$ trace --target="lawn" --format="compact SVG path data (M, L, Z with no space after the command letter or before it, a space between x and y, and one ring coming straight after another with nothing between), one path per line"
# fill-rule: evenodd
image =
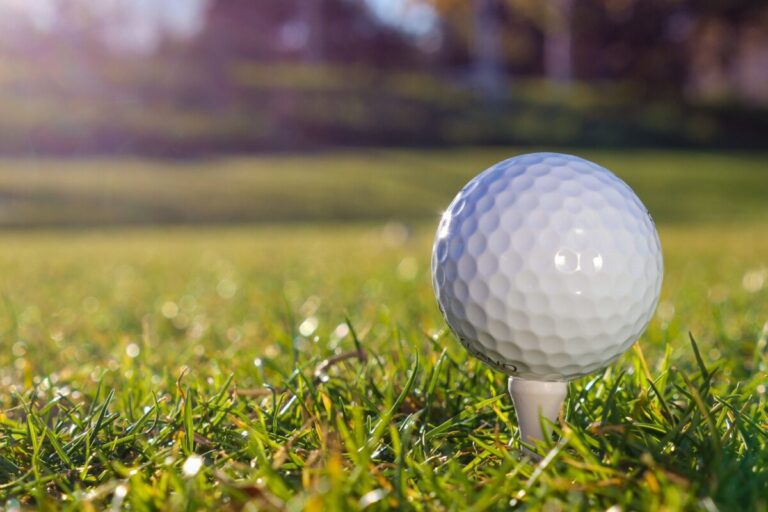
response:
M565 423L541 450L543 461L528 461L519 451L515 418L503 376L470 359L446 330L431 292L428 264L436 213L463 181L501 155L499 151L473 150L465 152L394 152L239 159L191 163L127 161L5 161L0 168L2 190L23 190L31 197L80 197L79 208L93 198L126 198L94 223L142 221L131 205L146 190L158 190L147 202L189 212L189 217L159 216L157 222L248 220L258 224L11 231L0 232L0 505L11 511L31 507L86 509L380 510L392 508L429 510L580 509L647 510L759 510L768 507L768 223L764 156L668 153L586 153L613 168L636 188L659 222L667 269L661 303L651 326L634 349L603 373L571 383ZM43 226L55 220L45 201L26 204ZM282 216L261 205L274 194L273 203L298 214ZM219 217L206 213L213 203L235 214ZM77 216L64 207L65 224L79 224ZM215 181L215 170L228 179L242 175L242 182ZM105 166L100 183L85 178ZM123 174L130 168L139 174L135 182ZM68 183L68 193L51 185Z
M213 157L199 160L119 159L54 159L48 158L0 159L0 227L138 224L257 222L261 223L405 220L431 223L465 182L494 163L524 151L520 149L467 149L447 150L366 150L300 155ZM766 152L727 153L679 151L607 151L585 150L578 153L613 170L635 189L658 221L679 223L768 221Z

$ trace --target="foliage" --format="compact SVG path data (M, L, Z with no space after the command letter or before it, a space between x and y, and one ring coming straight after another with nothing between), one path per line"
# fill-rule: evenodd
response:
M32 9L17 1L0 21L0 152L17 154L128 153L179 155L262 150L288 150L359 146L490 144L651 147L662 146L763 148L767 120L764 76L758 70L765 47L765 4L758 0L696 2L688 0L557 0L407 1L413 32L384 23L365 0L209 1L200 13L199 30L163 39L163 7L137 7L129 0L50 0L50 20L33 22Z
M212 73L190 61L159 58L149 61L93 63L79 62L84 74L72 73L67 59L30 65L0 60L0 150L5 154L142 154L166 156L205 155L259 150L276 151L312 150L356 146L555 145L567 147L637 147L762 148L768 118L765 107L724 102L692 103L658 97L638 100L645 88L633 82L572 83L567 90L542 80L518 78L506 84L504 100L492 106L468 89L463 81L424 70L385 70L347 65L262 63L246 60L220 60L221 71Z

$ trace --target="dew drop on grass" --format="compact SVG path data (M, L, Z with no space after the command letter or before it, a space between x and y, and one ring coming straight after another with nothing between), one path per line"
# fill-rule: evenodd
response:
M312 316L307 318L300 324L299 329L299 333L303 336L308 337L312 335L318 327L319 323L317 317Z
M230 279L225 278L220 281L217 286L217 292L220 297L224 299L231 299L236 294L237 290L237 284Z
M358 503L359 508L363 509L374 504L379 502L385 498L388 494L387 490L381 489L377 489L367 493L361 497Z
M349 334L349 326L345 323L339 323L333 331L332 338L339 340L345 337Z
M50 337L54 342L59 343L64 340L64 332L60 329L52 329L50 333Z
M179 313L179 309L178 305L174 302L170 301L166 301L161 308L161 313L164 317L168 319L172 319L176 317Z
M130 358L135 358L140 354L140 350L139 346L135 343L130 343L126 348L126 355Z
M203 459L198 455L194 454L187 458L183 465L182 470L184 476L189 477L193 477L198 474L203 464Z
M756 293L762 289L768 276L768 270L764 268L750 270L745 273L742 280L742 286L747 292Z
M381 234L381 240L389 247L394 247L394 248L402 246L408 239L410 234L408 228L405 224L398 222L389 222L383 227Z
M188 330L187 335L190 340L200 340L205 333L206 327L204 324L198 322L194 322Z

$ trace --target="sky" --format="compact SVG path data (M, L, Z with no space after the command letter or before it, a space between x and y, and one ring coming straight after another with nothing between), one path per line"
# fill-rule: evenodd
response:
M205 0L130 0L126 3L131 4L133 22L116 35L123 43L129 46L135 45L139 47L145 46L148 50L156 43L161 30L165 30L180 37L190 36L197 32L202 25L205 8Z
M410 0L366 0L372 11L384 22L392 25L399 26L405 31L417 36L423 36L428 34L435 28L437 21L437 16L434 10L426 4L416 1Z
M117 47L141 51L152 49L158 40L161 30L182 37L192 35L201 27L206 4L206 0L89 0L95 6L110 10L118 6L123 9L128 22L111 28L107 38ZM382 22L399 27L404 31L418 37L427 35L436 27L437 16L431 8L417 0L363 0L368 4L371 10ZM58 0L0 0L0 18L10 21L16 16L28 16L39 30L45 30L55 22L56 16L54 6Z

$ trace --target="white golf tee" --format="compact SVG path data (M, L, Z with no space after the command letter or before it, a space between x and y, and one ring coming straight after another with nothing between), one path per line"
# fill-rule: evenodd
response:
M551 434L550 428L542 433L542 423L540 419L542 417L553 423L557 422L560 411L566 397L568 384L564 382L555 381L551 382L527 380L510 377L508 383L509 392L512 398L518 419L521 441L529 444Z

